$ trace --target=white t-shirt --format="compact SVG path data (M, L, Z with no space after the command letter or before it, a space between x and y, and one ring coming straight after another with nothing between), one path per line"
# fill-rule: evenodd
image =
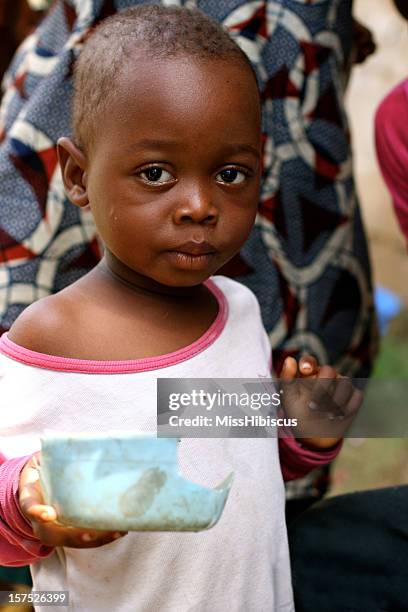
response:
M69 590L71 610L89 612L208 612L264 612L294 610L284 509L284 487L280 467L276 438L186 439L178 445L179 466L184 477L208 487L218 485L230 472L234 472L234 481L222 517L213 529L197 533L132 533L101 548L90 549L56 548L52 555L30 566L35 590ZM7 457L17 457L39 450L39 438L46 429L95 433L110 430L129 430L156 432L156 378L256 378L270 376L270 345L261 321L259 306L255 296L244 286L224 277L215 277L207 284L219 301L219 313L213 324L201 338L188 347L167 355L130 361L89 361L49 356L24 349L13 343L4 334L0 342L0 448Z

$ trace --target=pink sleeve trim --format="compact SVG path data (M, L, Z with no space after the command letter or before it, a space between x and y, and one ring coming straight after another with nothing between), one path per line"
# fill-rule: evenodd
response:
M228 306L227 301L223 293L212 280L208 280L205 284L216 297L219 308L217 317L205 333L197 340L188 346L168 354L141 359L114 361L92 360L85 360L49 355L30 350L16 344L8 338L7 332L0 337L0 352L12 359L31 366L59 371L95 374L99 373L104 374L136 373L168 367L190 359L203 351L216 341L224 329L228 315Z
M18 489L20 472L30 456L4 460L4 456L0 455L0 565L9 566L23 566L34 562L52 553L54 549L43 545L35 536L29 523L22 514L18 502Z
M284 481L287 481L302 477L315 468L320 467L332 462L337 456L341 449L343 441L342 439L333 449L322 451L314 451L303 447L293 438L279 438L279 448L281 468Z

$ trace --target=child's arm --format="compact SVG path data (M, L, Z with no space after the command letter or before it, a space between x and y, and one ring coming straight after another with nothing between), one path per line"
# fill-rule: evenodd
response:
M293 357L288 357L285 361L282 369L281 378L284 383L283 403L286 416L298 419L297 436L303 446L313 451L325 451L333 449L341 440L350 426L362 403L363 397L362 392L354 386L351 379L342 376L332 367L327 365L319 367L315 359L310 356L300 358L299 365ZM320 414L326 418L314 423L313 434L302 435L302 432L310 431L311 417L313 413Z
M284 480L289 480L303 476L316 467L320 467L333 461L341 449L343 436L362 402L362 396L360 391L354 388L350 380L340 377L335 369L328 366L318 367L314 358L308 356L301 359L299 364L292 358L286 358L281 376L286 381L293 381L297 378L321 379L323 387L327 380L331 382L341 379L342 383L341 391L342 395L341 407L344 412L345 418L336 422L336 426L332 428L334 437L312 437L295 439L294 437L279 438L280 459ZM296 385L286 389L285 411L288 416L300 417L300 423L304 417L307 421L310 411L310 399L306 390L305 395L299 394L300 386ZM327 395L337 392L326 390Z
M342 447L342 440L329 450L312 450L302 446L295 438L279 438L279 449L280 461L283 478L285 482L294 479L301 478L317 467L321 467L330 463L336 458Z
M79 529L62 526L56 523L57 515L53 507L44 505L39 481L38 468L38 455L7 460L0 456L0 565L9 566L23 566L34 562L52 553L55 546L68 546L78 548L87 548L101 546L121 537L124 533Z
M22 469L19 481L19 497L18 502L22 513L31 524L33 532L40 542L48 546L63 546L77 548L92 548L102 546L124 536L127 532L108 531L84 529L67 526L58 523L58 517L55 508L44 503L39 477L40 453L35 453L27 462Z
M43 545L35 535L29 522L24 517L20 509L18 499L18 490L20 474L29 457L16 458L7 460L0 453L0 565L9 566L23 566L34 562L41 558L49 555L53 549Z

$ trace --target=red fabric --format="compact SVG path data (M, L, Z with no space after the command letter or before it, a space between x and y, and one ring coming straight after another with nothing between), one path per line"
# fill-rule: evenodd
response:
M320 467L332 462L336 458L342 447L342 440L331 449L324 451L315 451L304 448L293 438L279 438L279 448L281 468L284 480L287 481L302 477L315 468Z
M392 196L395 210L403 233L408 241L408 108L408 78L394 88L381 103L377 111L375 121L375 137L378 161L385 181Z

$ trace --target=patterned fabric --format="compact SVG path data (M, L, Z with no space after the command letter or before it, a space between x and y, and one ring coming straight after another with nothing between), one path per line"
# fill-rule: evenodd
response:
M273 347L275 365L280 366L286 356L310 351L322 362L332 363L348 374L368 375L376 338L366 241L354 190L347 122L344 114L342 72L351 42L351 0L200 0L185 2L163 0L163 4L183 4L200 8L223 24L250 58L257 72L263 100L264 163L262 192L256 225L241 254L221 270L250 286L260 301L263 319ZM59 136L70 134L70 107L72 91L72 67L87 31L106 16L133 5L150 3L136 0L56 0L44 22L19 50L5 81L6 88L0 113L1 142L0 149L0 331L7 330L26 305L73 282L96 264L101 255L91 215L70 205L64 195L54 146ZM310 476L309 493L314 494L317 484Z

